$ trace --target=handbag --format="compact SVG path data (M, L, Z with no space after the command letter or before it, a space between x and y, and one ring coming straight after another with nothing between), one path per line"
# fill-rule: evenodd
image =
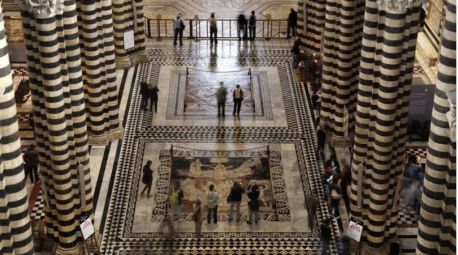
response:
M232 197L230 192L229 195L228 195L226 200L228 204L229 203L232 202Z

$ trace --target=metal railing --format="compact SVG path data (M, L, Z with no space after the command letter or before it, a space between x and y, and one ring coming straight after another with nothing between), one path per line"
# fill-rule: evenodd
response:
M286 39L287 35L288 24L287 20L269 19L256 20L256 39L270 40L271 39ZM145 17L146 33L148 38L158 40L174 38L174 19L156 19ZM194 39L206 39L210 38L210 25L208 19L184 19L185 28L183 32L183 38ZM248 24L240 31L239 26L236 19L219 19L217 22L217 39L239 39L239 32L242 39L245 34L249 37Z

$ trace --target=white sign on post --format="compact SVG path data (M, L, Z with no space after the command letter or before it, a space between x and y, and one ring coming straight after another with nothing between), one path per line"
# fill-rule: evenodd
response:
M83 235L84 240L85 240L93 235L95 231L94 232L94 228L90 218L85 219L87 220L82 221L81 225L80 223L80 228Z
M358 242L360 242L361 237L363 229L363 226L361 225L357 222L350 220L348 229L347 234L349 238L354 240Z
M134 32L133 30L129 30L124 33L124 48L125 50L133 48L135 43L134 42Z

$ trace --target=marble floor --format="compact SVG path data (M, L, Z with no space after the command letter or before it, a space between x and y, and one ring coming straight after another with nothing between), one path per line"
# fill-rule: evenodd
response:
M310 220L315 216L318 222L330 216L326 203L320 178L322 164L316 154L316 140L311 107L306 89L298 82L290 64L290 41L249 43L225 41L212 48L208 42L187 43L181 48L175 48L166 42L148 41L148 62L117 72L119 92L120 116L125 131L122 139L103 146L91 146L90 151L91 174L94 193L95 209L94 225L103 235L101 246L103 254L318 254L321 248L316 223ZM254 178L262 185L263 190L261 211L262 219L258 225L248 225L244 222L228 222L226 196L230 179L244 183ZM221 195L219 221L217 225L204 225L200 241L193 233L193 223L190 219L190 204L198 197L202 198L206 185L214 183ZM231 115L231 102L228 102L226 118L217 118L212 98L218 81L224 81L231 89L235 83L240 83L249 96L239 119ZM175 233L171 239L164 227L164 202L169 186L179 181L184 187L186 204L182 220L171 222ZM160 88L158 114L140 108L139 82L147 80ZM153 161L153 197L142 196L141 169L147 160ZM333 221L332 254L336 254L340 232L345 230L349 220L345 216L346 207L341 203L342 219ZM410 225L399 232L406 254L412 251L416 229ZM310 196L317 197L319 204L316 211L311 212L309 206ZM242 219L246 219L246 198L242 202ZM339 158L349 156L346 149L338 151ZM264 170L262 175L256 174L256 168ZM184 109L185 102L195 104ZM252 82L247 74L251 67ZM24 143L29 143L32 139L26 138ZM339 230L339 222L344 228Z
M102 249L105 254L251 254L256 251L265 254L319 254L321 245L315 222L311 224L307 201L311 195L323 197L323 191L319 179L320 166L315 154L314 130L304 88L295 80L290 65L289 47L263 45L256 47L239 49L237 42L225 42L217 47L218 54L214 56L206 43L181 48L153 47L148 51L149 62L119 73L122 116L125 130L123 139L112 143L105 148L91 147L91 160L97 205L94 223L103 235ZM262 188L261 222L256 225L248 225L244 220L247 216L246 197L242 201L242 219L240 223L228 222L226 197L232 180L240 181L243 185L255 178ZM211 182L220 194L218 225L203 225L202 237L199 241L194 234L194 223L190 220L191 206L197 197L203 198L203 192ZM218 118L216 114L214 92L219 81L224 81L230 89L237 83L241 83L249 102L239 117L232 116L232 105L228 101L225 118ZM175 233L171 240L168 236L168 228L164 228L164 216L167 210L165 203L170 186L179 181L185 193L182 219L171 222ZM160 95L157 114L140 108L139 82L145 79L158 86ZM147 160L153 160L153 184L151 197L142 196L141 169ZM320 221L329 214L323 198L314 215ZM336 239L340 235L335 221L332 228ZM250 67L253 80L251 86L248 72ZM335 254L337 243L333 242L332 249ZM184 112L184 102L189 105Z

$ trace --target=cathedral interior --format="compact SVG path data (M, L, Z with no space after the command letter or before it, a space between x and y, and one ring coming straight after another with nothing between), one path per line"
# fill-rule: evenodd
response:
M0 0L0 254L105 254L130 255L151 254L204 255L395 254L456 254L456 0L182 0L96 0L92 1L56 0ZM235 198L237 183L242 189L241 201ZM233 221L233 207L241 208Z

